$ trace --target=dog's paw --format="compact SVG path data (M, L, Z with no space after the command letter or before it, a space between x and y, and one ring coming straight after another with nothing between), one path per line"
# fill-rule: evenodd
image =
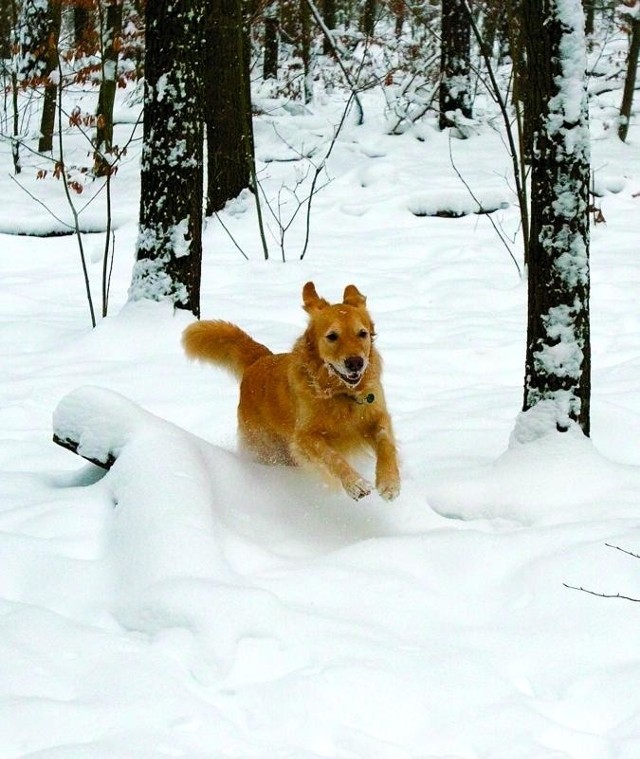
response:
M391 480L378 483L376 488L380 496L387 501L392 501L400 494L400 480Z
M369 495L374 489L372 484L363 478L359 478L344 484L345 490L350 497L357 501L364 497Z

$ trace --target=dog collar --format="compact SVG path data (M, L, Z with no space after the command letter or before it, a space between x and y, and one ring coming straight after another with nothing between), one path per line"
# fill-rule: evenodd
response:
M345 396L359 405L371 404L375 402L375 396L372 392L364 396L357 396L351 395L347 393L344 393Z

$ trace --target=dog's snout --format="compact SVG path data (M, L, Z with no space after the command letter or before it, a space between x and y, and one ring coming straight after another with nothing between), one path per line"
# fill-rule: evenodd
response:
M357 372L361 371L364 365L364 359L360 356L352 356L345 359L344 364L347 371L352 372Z

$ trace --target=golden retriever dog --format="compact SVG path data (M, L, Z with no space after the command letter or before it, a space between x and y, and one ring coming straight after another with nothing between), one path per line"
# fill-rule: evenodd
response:
M376 489L382 498L392 501L400 492L400 479L394 437L381 383L382 360L374 345L374 325L366 307L366 299L353 284L345 288L342 303L332 304L318 296L313 282L308 282L302 290L303 306L310 318L307 328L289 353L274 354L235 325L222 321L198 321L186 328L183 334L183 346L188 357L216 364L229 370L240 380L238 424L240 442L260 463L309 466L341 485L350 497L357 500L371 493L373 486L346 461L349 455L368 449L374 452L376 459Z

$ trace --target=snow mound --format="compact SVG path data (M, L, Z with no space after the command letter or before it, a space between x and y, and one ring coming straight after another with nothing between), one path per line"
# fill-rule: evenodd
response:
M412 214L419 217L436 216L448 218L456 218L472 214L478 214L491 213L498 210L508 208L510 204L499 191L481 193L475 200L466 190L450 190L443 193L440 189L438 191L417 193L408 200L407 208Z
M519 416L507 450L490 466L463 473L453 481L441 482L429 491L429 503L435 511L450 518L466 520L493 519L524 525L548 525L579 521L597 521L607 519L633 518L637 513L637 491L640 486L640 468L616 463L605 458L574 423L566 432L557 431L552 423L555 411L540 403L533 409ZM615 491L617 495L616 504L612 510L610 494Z

